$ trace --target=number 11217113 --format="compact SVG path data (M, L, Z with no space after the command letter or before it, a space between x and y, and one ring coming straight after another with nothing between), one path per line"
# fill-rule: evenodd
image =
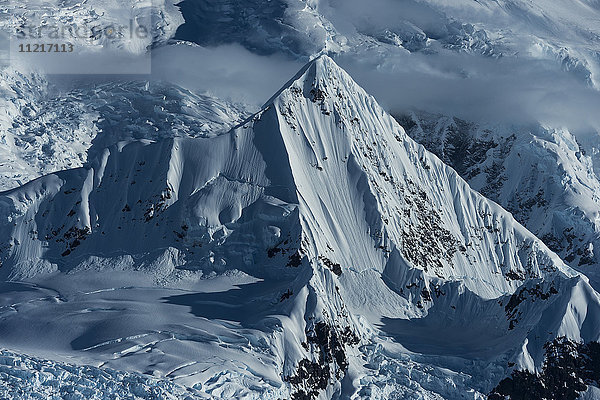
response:
M69 43L56 44L50 43L29 43L25 44L21 43L18 51L22 53L69 53L73 52L74 48L73 44Z

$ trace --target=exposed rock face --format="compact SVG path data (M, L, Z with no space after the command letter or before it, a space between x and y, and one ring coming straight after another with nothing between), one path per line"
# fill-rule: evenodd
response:
M571 266L589 276L594 287L599 286L600 260L597 250L600 245L600 227L597 222L600 211L600 181L594 169L593 160L574 136L567 129L552 129L541 126L533 127L520 127L496 125L478 125L453 117L422 113L412 113L396 117L409 135L454 168L474 189L503 206L521 223L543 240L545 244Z
M582 343L574 342L562 336L544 345L546 353L543 368L538 374L527 371L519 370L512 371L511 377L502 380L489 396L490 400L535 398L540 399L556 399L575 400L591 385L598 387L600 380L600 342Z

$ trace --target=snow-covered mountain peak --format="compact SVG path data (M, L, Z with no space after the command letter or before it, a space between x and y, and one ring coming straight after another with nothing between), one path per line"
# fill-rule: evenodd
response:
M140 140L110 145L86 167L50 174L0 195L0 271L5 278L35 280L59 276L69 279L96 271L108 276L121 272L149 278L158 286L196 288L209 279L227 277L240 286L239 293L218 292L171 300L195 305L200 316L208 317L216 304L228 304L214 319L238 321L221 329L238 332L250 328L262 331L279 376L294 396L330 398L336 392L355 393L363 384L352 379L341 384L342 377L363 375L362 353L356 344L390 340L415 352L491 360L503 369L507 359L522 368L538 368L543 360L543 344L562 334L574 339L598 340L600 303L594 290L506 211L470 188L457 173L407 136L404 129L326 55L311 61L255 115L228 132L214 136L166 138L155 142Z
M373 197L373 202L355 206L376 214L370 224L365 227L375 248L384 248L391 253L398 250L416 267L437 278L462 280L456 272L456 264L465 263L471 279L482 273L479 285L466 283L468 287L481 293L482 287L493 298L514 285L504 275L520 274L513 267L524 273L539 276L544 274L546 264L558 265L562 270L571 272L535 238L518 225L510 215L472 191L457 174L406 136L404 130L342 69L329 56L320 56L311 62L274 97L268 102L263 114L274 108L278 118L277 132L282 136L285 150L289 155L294 180L313 179L322 175L326 178L343 174L357 174L356 179L368 183L365 188ZM530 237L526 239L536 251L546 254L547 261L540 261L541 265L515 266L495 261L496 268L504 266L496 272L471 268L468 254L473 240L484 241L480 236L465 231L476 226L504 236L504 229ZM453 233L454 227L464 225L474 210L465 210L448 220L443 211L452 200L445 198L445 193L436 193L436 188L447 186L453 196L472 197L479 218L489 214L490 222L478 221L465 228L458 235ZM406 243L420 229L427 230L425 241L431 241L429 250L421 254ZM420 211L409 197L417 193L422 199ZM302 159L310 168L294 167ZM502 270L499 281L482 275L497 275ZM338 196L352 198L350 190ZM297 190L301 194L305 189L299 184ZM320 208L315 204L308 207L312 210ZM319 199L318 204L322 205L325 200ZM369 260L359 264L370 265ZM546 272L556 270L550 266Z
M293 250L318 260L322 257L359 275L366 273L393 274L394 286L410 286L415 289L400 296L421 307L434 286L457 280L479 295L489 299L509 293L529 278L542 278L560 271L572 275L560 260L502 209L472 190L455 172L409 138L393 118L326 55L313 60L251 119L219 138L166 140L153 144L142 142L111 147L89 168L53 174L6 194L4 203L11 222L30 213L56 216L28 221L32 228L18 227L19 235L11 234L21 252L8 248L3 257L21 266L36 263L32 253L61 270L61 265L81 264L80 256L114 253L114 237L139 236L152 239L137 243L119 243L119 252L136 255L156 249L173 247L187 253L191 244L205 242L204 248L186 256L200 265L213 265L215 249L230 249L225 245L243 215L253 221L259 216L244 210L256 202L274 205L292 218L285 226L263 227L296 236L293 240L304 245ZM246 257L223 256L224 265L244 270L242 266L254 263ZM232 193L210 200L216 193L200 194L219 186ZM185 240L173 234L173 225L188 227ZM365 289L361 280L349 279L355 294ZM23 270L19 267L9 275L28 276L39 269ZM256 261L256 240L247 240ZM161 220L151 230L148 222L161 214ZM63 198L80 191L75 202ZM54 201L71 210L57 211ZM52 240L61 229L65 231L61 240ZM301 227L291 229L296 218ZM108 196L118 201L100 200ZM96 239L83 242L89 235Z
M281 97L292 92L295 96L300 95L313 101L322 100L326 94L335 94L335 91L344 91L350 94L355 94L365 97L371 97L368 93L353 80L345 70L338 66L332 58L324 53L315 57L302 68L276 93L264 104L263 109L267 108L274 103Z

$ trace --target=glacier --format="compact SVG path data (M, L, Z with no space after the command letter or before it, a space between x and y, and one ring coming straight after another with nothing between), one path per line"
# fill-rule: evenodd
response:
M83 166L110 145L129 140L141 139L156 140L166 137L200 137L214 135L227 130L243 119L247 112L244 106L225 102L208 95L198 94L166 82L138 80L88 81L67 84L35 71L24 71L8 68L0 72L3 84L0 101L3 111L0 121L0 190L6 190L21 185L47 173Z

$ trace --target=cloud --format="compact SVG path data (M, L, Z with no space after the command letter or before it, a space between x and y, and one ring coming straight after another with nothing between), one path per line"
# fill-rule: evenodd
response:
M333 21L336 27L341 27L345 34L354 29L362 33L370 34L377 31L381 31L385 28L394 29L404 26L402 21L409 21L425 31L435 33L444 28L447 20L445 15L423 2L411 0L373 0L366 2L362 0L326 0L325 2L330 8L324 11L328 18Z
M506 57L494 58L473 54L445 51L436 54L410 53L397 49L385 52L375 49L352 54L340 54L334 59L388 110L395 113L417 110L454 115L471 121L514 124L544 123L553 126L567 127L573 131L600 130L600 93L572 74L566 73L558 63L527 57ZM254 110L259 107L303 66L304 61L293 60L284 55L259 56L238 45L224 45L216 47L203 47L195 45L179 44L153 50L152 78L171 82L196 92L207 93L226 100L250 105Z
M216 47L204 47L187 44L178 44L155 49L152 54L152 78L167 81L197 92L209 94L219 98L234 102L247 104L252 108L258 108L266 101L282 86L303 66L303 62L290 59L283 55L262 56L252 53L239 45L224 45Z
M512 124L524 124L538 122L577 130L600 129L600 92L588 86L574 75L564 72L557 63L529 58L508 57L494 58L462 53L444 52L438 54L398 53L392 56L378 57L377 55L357 57L346 55L339 56L337 60L365 89L376 97L386 109L398 113L414 109L454 115L476 122L498 122Z

